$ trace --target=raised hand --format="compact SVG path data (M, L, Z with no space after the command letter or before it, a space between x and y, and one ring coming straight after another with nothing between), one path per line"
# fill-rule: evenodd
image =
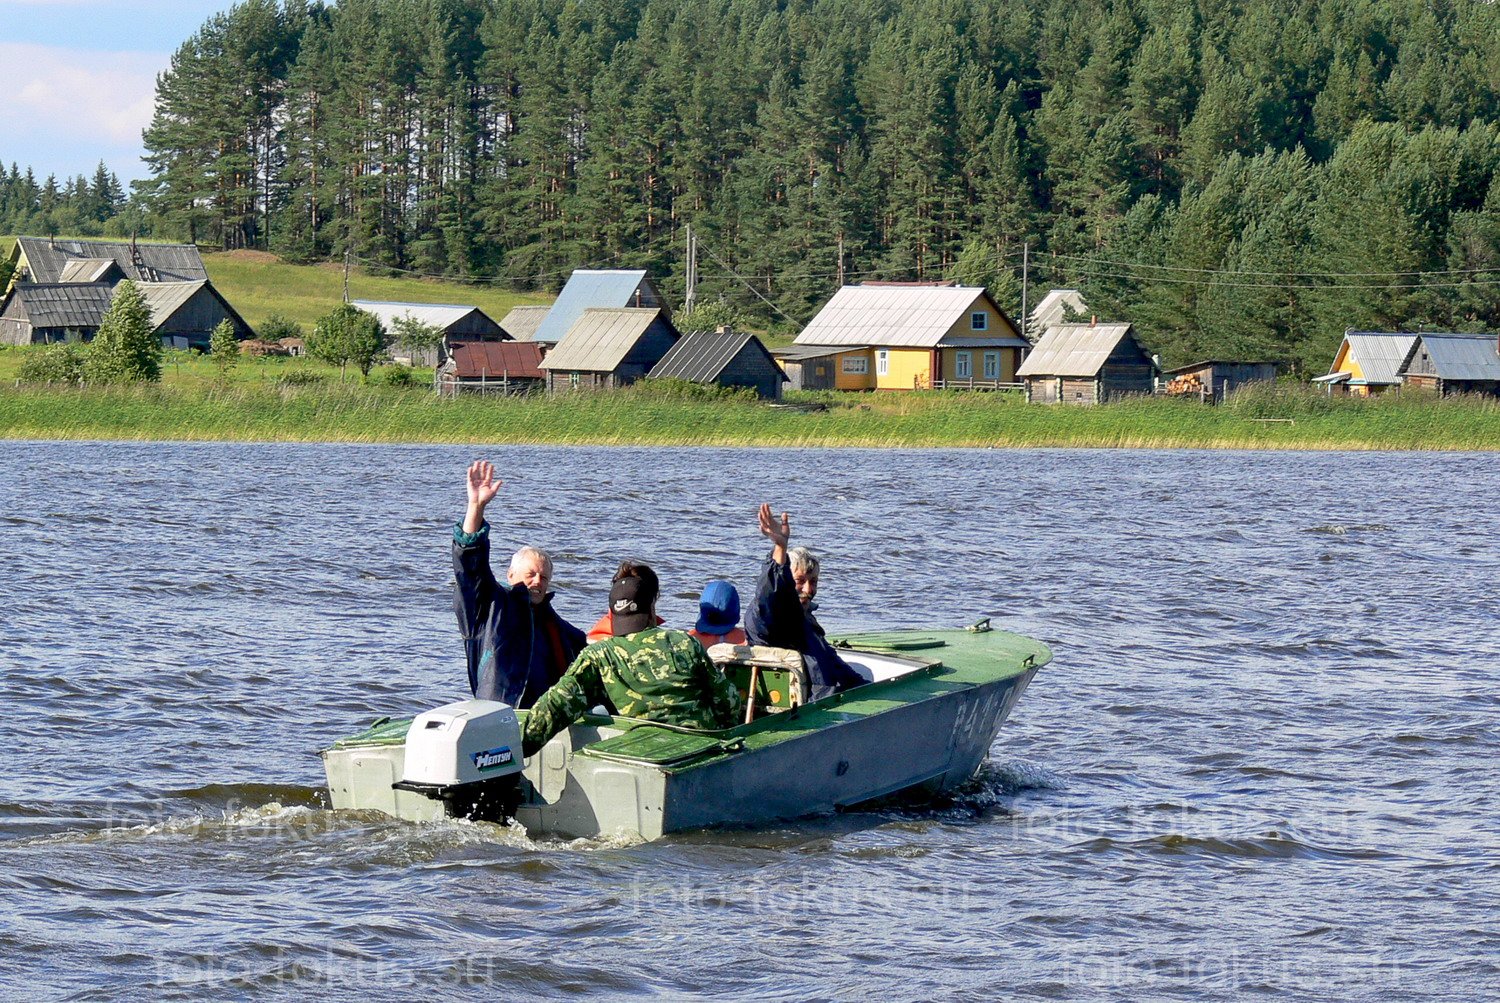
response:
M484 509L498 493L503 483L493 478L494 465L487 461L479 460L470 465L467 472L467 490L468 506L463 526L464 531L468 533L477 533L483 521Z
M759 532L773 543L773 559L779 563L784 557L790 534L789 514L783 511L778 522L769 503L763 503L758 510Z

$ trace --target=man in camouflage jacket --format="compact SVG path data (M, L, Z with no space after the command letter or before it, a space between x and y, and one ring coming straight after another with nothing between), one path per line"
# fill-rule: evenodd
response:
M655 626L656 577L647 566L635 565L636 575L615 581L610 597L615 636L585 647L559 681L545 692L528 712L523 739L524 754L529 757L593 706L602 705L618 715L707 730L730 728L738 722L740 694L708 657L703 647L687 633Z

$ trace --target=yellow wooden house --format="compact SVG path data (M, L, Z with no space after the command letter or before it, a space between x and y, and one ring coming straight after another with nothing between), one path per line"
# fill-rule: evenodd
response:
M1401 384L1400 370L1417 339L1417 334L1397 332L1358 332L1350 330L1346 332L1328 374L1314 378L1315 383L1326 385L1330 391L1339 390L1358 396L1377 395Z
M983 288L932 284L875 283L842 287L794 341L799 348L825 347L834 362L833 387L842 390L904 390L942 388L995 389L1017 383L1015 374L1029 346L1012 321Z

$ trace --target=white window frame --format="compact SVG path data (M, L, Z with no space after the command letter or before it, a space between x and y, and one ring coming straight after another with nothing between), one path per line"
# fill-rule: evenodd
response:
M842 357L841 368L842 373L848 375L868 375L868 358L858 355L847 355Z
M971 331L988 331L988 316L987 312L981 311L971 312Z
M889 373L889 350L881 348L877 350L876 357L876 372L877 376L887 376Z
M956 351L954 358L954 371L956 379L972 379L972 353L968 351Z
M982 356L983 364L983 379L999 381L1001 370L1000 351L985 351Z

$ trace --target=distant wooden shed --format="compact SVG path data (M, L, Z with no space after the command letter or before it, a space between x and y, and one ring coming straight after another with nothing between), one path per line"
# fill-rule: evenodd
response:
M113 288L109 282L92 283L25 283L14 286L0 306L0 344L23 345L92 340L112 300Z
M507 341L454 342L451 346L451 355L439 369L437 375L439 392L446 396L456 396L461 393L495 393L509 395L540 390L545 385L545 374L539 367L543 354L543 346L535 342Z
M1434 390L1443 396L1466 393L1500 396L1500 337L1495 334L1428 333L1419 334L1403 364L1401 371L1405 386Z
M1175 368L1162 374L1167 381L1168 392L1196 393L1209 402L1223 402L1229 394L1250 383L1275 381L1276 373L1275 363L1211 360Z
M627 386L644 377L679 339L680 334L659 308L586 308L559 342L542 359L541 368L547 375L547 390L553 392L574 389L603 389Z
M206 280L184 282L143 282L137 284L143 298L150 309L156 332L166 347L208 349L213 331L221 322L229 321L237 339L243 340L254 336L250 326L215 288Z
M443 344L433 348L414 350L396 348L401 354L394 356L394 361L420 366L439 366L448 360L448 352L443 346L453 342L501 341L510 340L510 336L503 327L477 306L467 305L354 300L352 305L377 317L389 333L393 333L397 321L409 318L440 331L443 336Z
M1017 376L1025 382L1028 401L1042 403L1096 404L1127 396L1153 393L1158 369L1153 359L1138 342L1130 324L1091 324L1057 324L1046 332L1017 371Z
M549 305L521 305L513 308L500 320L500 326L514 339L520 341L536 341L536 332L551 310Z
M649 372L649 377L655 379L671 378L706 384L754 389L761 398L780 400L787 377L756 335L724 327L712 332L692 332L679 339Z
M835 388L840 357L846 353L852 353L860 359L863 364L870 350L870 346L794 345L776 349L771 352L787 376L789 390L831 390Z
M1314 378L1312 382L1325 386L1331 394L1336 391L1357 396L1374 396L1397 387L1402 383L1401 370L1417 340L1417 334L1402 332L1364 332L1347 330L1328 373Z

